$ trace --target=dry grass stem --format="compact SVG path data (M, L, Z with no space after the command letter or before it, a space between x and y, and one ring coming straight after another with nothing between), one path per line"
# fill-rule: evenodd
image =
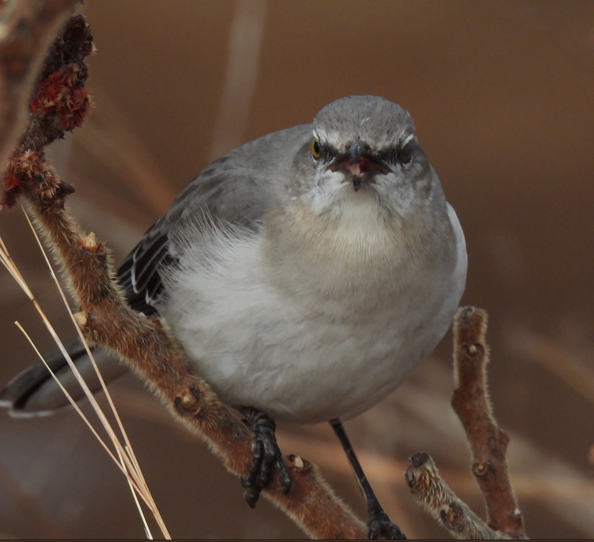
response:
M133 498L138 511L141 518L147 539L152 540L154 539L147 522L136 494L134 486L128 478L128 483L130 487ZM136 474L140 479L141 475L141 472L138 466L130 452L128 447L126 447L126 451L129 455L131 461L133 461ZM115 447L123 470L127 469L126 468L126 464L116 443L114 442ZM169 539L171 537L166 537Z
M26 212L25 216L32 231L47 265L53 280L72 321L75 328L85 347L87 354L98 377L101 386L124 440L126 449L132 460L134 467L134 471L138 473L144 486L150 497L150 501L152 501L152 497L138 467L138 463L134 454L132 446L108 388L98 367L90 347L81 329L88 323L88 315L83 312L73 313L68 302L64 291L57 277L34 227ZM71 368L93 407L102 421L110 427L108 422L94 396L82 378L74 363L69 363ZM90 233L87 237L87 246L92 248L96 246L94 234ZM162 520L158 511L152 502L153 507L157 510L158 520L162 524ZM71 358L67 355L66 359L71 362ZM36 308L41 312L41 310L36 304ZM47 320L43 314L44 321ZM112 429L110 433L114 433Z
M36 353L46 366L67 398L115 463L120 467L123 473L127 478L131 488L139 493L155 517L166 538L170 537L143 477L140 473L136 459L131 451L132 449L118 414L108 393L109 402L117 419L124 436L126 444L125 448L119 441L112 427L72 361L54 329L34 297L18 269L11 258L1 237L0 238L0 259L30 299L57 345L64 354L66 359L90 401L96 413L113 443L120 458L120 463L116 458L106 444L52 371L28 334L18 322L14 322L30 343ZM59 283L57 283L59 291L62 295L65 304L77 327L76 320L66 301ZM122 453L125 449L128 453L130 460L126 457L122 458ZM46 257L52 276L56 278ZM133 490L133 498L137 501Z
M129 438L108 389L100 372L88 343L82 332L82 327L89 321L85 313L73 313L37 233L27 214L24 213L42 253L61 298L82 341L93 366L124 441L125 444L121 444L102 409L73 362L44 314L41 310L35 299L31 299L68 363L93 408L109 436L115 447L122 466L122 472L126 475L130 487L139 492L141 496L153 514L166 539L170 539L169 533L140 469ZM92 250L96 245L94 234L89 234L86 239L87 247ZM153 539L141 509L139 508L141 518L150 539ZM76 404L73 400L50 369L54 377L71 403ZM90 427L89 422L76 405L76 409ZM132 494L135 502L139 506L134 490ZM40 358L45 362L43 358L35 348ZM115 462L115 457L110 453ZM1 247L5 248L3 242ZM106 444L104 449L108 450ZM25 334L31 343L30 338ZM122 455L125 449L126 454Z
M36 347L32 339L20 324L19 322L14 322L27 339L38 356L46 365L56 382L70 402L78 414L86 424L111 458L116 464L127 478L130 483L134 488L143 498L147 506L151 507L151 503L146 494L141 488L138 483L138 476L130 475L130 467L133 467L128 459L127 463L128 468L122 467L107 445L99 435L87 417L83 413L48 365L42 355ZM122 446L117 439L108 423L104 426L112 438L115 445L119 456ZM99 418L105 420L104 415ZM135 468L131 472L136 473ZM48 322L44 318L44 323Z

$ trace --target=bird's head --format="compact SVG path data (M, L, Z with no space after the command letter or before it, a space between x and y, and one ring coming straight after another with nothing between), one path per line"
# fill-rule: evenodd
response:
M442 197L438 179L414 133L414 124L408 112L397 104L376 96L350 96L331 103L322 109L314 119L311 139L308 147L302 150L300 160L307 161L300 199L304 200L314 213L335 216L349 212L350 205L359 206L363 202L380 215L389 216L398 215L403 218L427 205L434 196Z

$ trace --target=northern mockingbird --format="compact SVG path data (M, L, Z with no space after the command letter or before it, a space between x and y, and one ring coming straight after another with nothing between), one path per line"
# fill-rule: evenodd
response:
M145 313L163 315L198 372L227 403L242 408L255 427L254 450L266 451L264 461L255 461L250 475L244 480L250 504L254 505L273 465L277 465L289 486L274 435L274 419L300 423L331 422L349 457L368 503L370 536L399 537L400 531L390 522L377 501L350 446L340 420L358 416L391 393L423 357L429 355L448 329L464 289L467 265L464 235L453 208L447 203L439 179L418 142L410 115L399 105L375 96L350 96L328 104L311 123L270 134L239 147L210 165L180 194L166 215L150 228L119 269L118 277L132 307ZM0 399L16 416L51 410L66 403L44 367L35 367L13 379L1 393ZM62 357L51 358L62 379L68 380ZM112 377L122 370L110 368Z

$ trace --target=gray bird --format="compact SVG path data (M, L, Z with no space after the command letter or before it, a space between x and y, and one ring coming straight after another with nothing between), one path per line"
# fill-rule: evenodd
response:
M402 532L388 520L363 473L340 421L360 415L390 394L445 335L464 290L468 260L463 232L453 208L447 203L439 179L418 142L410 115L399 105L375 96L350 96L325 106L312 122L267 135L238 148L211 164L181 193L168 212L144 236L119 269L118 278L133 309L165 318L200 375L213 386L223 401L242 409L255 428L254 451L265 459L256 459L244 483L247 501L253 506L276 464L287 489L291 486L274 437L274 419L299 423L331 422L345 449L368 503L370 536L402 537ZM35 366L13 379L0 394L0 400L15 416L46 412L66 404L45 367ZM60 354L50 360L64 381L72 380ZM74 342L69 346L83 366L86 358ZM123 371L112 365L106 369L110 378Z

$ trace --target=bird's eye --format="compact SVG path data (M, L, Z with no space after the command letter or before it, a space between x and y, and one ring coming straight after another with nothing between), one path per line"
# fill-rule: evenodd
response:
M318 159L320 158L321 154L321 149L320 144L315 138L312 142L311 149L313 158L317 160Z
M397 157L398 162L402 164L406 164L410 162L412 158L414 151L414 147L412 142L409 142L400 149L398 150Z

